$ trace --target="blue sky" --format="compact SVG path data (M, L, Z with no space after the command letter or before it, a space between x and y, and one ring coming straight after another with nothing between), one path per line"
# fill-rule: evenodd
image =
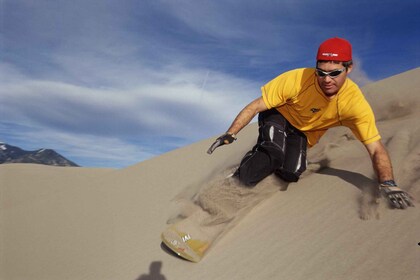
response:
M347 1L285 0L272 1L230 0L107 0L0 0L0 141L29 150L52 148L82 166L122 168L180 147L223 133L242 107L260 95L260 86L284 71L300 67L312 67L319 44L327 38L337 36L346 38L352 43L356 68L351 77L361 85L419 67L420 4L418 0Z

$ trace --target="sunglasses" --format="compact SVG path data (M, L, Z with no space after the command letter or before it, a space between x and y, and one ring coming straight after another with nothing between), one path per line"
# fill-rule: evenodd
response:
M316 75L319 77L324 77L328 76L332 78L336 78L337 77L343 72L347 69L344 67L345 68L335 70L328 72L322 70L318 68L316 68Z

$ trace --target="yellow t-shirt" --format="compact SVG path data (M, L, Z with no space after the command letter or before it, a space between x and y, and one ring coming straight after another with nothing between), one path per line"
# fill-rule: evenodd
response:
M262 97L268 109L275 108L295 127L301 131L306 135L309 147L315 145L321 137L329 128L342 125L350 128L356 137L365 144L375 142L381 138L377 129L373 112L358 86L353 82L348 77L337 95L331 99L326 97L319 86L315 74L315 69L311 68L302 68L283 73L262 87Z

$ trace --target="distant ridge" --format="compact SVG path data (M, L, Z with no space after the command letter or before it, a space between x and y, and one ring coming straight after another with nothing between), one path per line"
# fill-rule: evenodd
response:
M33 151L27 151L15 146L9 145L5 143L0 142L0 164L7 163L29 163L49 165L56 166L65 166L78 167L77 164L67 159L58 153L51 149L41 149Z

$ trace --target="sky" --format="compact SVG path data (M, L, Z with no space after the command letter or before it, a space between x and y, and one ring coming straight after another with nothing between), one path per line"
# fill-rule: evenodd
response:
M314 67L317 48L325 39L336 36L348 39L352 43L355 68L350 77L361 86L418 67L420 48L420 0L346 1L304 0L207 0L0 0L0 141L28 150L47 148L53 149L81 166L123 168L204 139L215 137L225 132L239 111L247 104L261 95L260 87L281 73L295 68Z

